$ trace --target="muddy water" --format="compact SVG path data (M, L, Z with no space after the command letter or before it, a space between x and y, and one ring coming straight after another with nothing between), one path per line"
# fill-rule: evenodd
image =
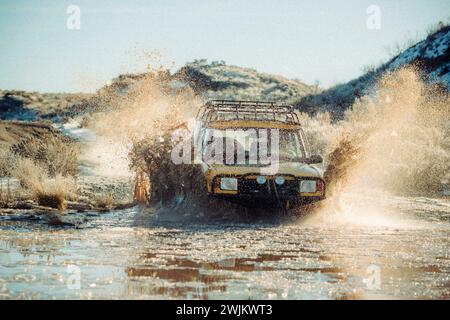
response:
M80 299L99 298L169 298L318 299L417 298L450 298L450 201L421 198L389 198L382 204L395 209L395 216L371 214L372 219L357 219L357 215L364 216L364 212L344 213L303 217L244 219L238 222L227 221L213 222L191 216L181 217L163 216L136 208L108 213L75 213L65 216L70 224L63 226L51 226L40 216L31 216L26 212L0 217L0 298L41 298L45 299L60 298Z

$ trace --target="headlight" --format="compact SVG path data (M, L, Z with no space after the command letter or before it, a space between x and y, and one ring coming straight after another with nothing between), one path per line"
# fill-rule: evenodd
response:
M313 193L317 191L317 184L316 180L301 180L300 183L300 192L311 193Z
M283 185L285 181L285 178L282 176L277 176L275 179L275 183L278 185Z
M256 179L257 183L261 185L266 183L266 177L264 176L258 176Z
M220 181L220 188L223 190L237 190L238 188L237 178L221 178Z

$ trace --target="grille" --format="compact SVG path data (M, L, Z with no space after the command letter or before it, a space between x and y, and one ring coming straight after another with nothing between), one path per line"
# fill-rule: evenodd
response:
M297 196L299 191L298 180L286 180L283 185L276 185L274 180L268 180L263 184L258 184L256 180L250 179L240 179L238 183L238 188L239 194L245 195L266 196L276 196L274 185L276 187L279 197L290 196Z

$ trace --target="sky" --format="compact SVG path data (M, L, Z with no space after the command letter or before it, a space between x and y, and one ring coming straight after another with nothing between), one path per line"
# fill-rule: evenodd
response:
M323 88L348 81L360 75L365 66L376 65L388 59L396 45L423 38L428 28L439 21L448 21L450 14L450 0L317 0L313 1L289 0L268 1L264 0L191 1L161 0L52 0L0 0L0 89L16 89L45 92L93 92L121 73L146 71L147 66L157 67L162 65L174 71L193 59L222 60L227 63L302 80L308 84L318 83ZM69 5L75 5L80 11L79 20L73 11L67 12ZM374 5L380 9L376 12L369 8Z

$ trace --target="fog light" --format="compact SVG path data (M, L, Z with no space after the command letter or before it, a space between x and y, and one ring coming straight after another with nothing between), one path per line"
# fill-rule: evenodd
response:
M309 193L315 193L317 190L317 184L316 180L301 180L300 183L300 192Z
M220 188L223 190L232 190L234 191L238 189L238 187L237 178L221 178L220 181Z
M275 183L278 185L283 185L285 181L285 178L282 176L277 176L275 179Z
M256 180L258 184L262 184L266 183L266 177L264 176L258 176L256 179Z

